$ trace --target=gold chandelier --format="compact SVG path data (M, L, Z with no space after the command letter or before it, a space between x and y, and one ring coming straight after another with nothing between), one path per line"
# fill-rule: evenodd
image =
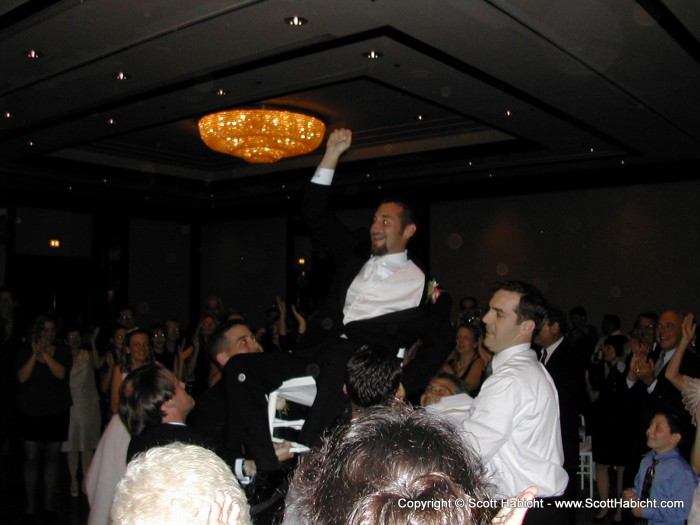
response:
M200 136L206 145L213 150L238 157L252 163L273 163L283 158L305 154L316 149L321 144L325 131L325 124L317 118L300 113L285 110L251 109L239 109L213 113L202 117L199 121Z

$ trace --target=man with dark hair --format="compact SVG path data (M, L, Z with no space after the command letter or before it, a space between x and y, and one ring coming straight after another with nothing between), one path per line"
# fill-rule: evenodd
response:
M258 467L258 474L248 489L254 504L276 492L275 482L284 477L273 450L266 416L265 395L279 387L284 380L311 374L316 378L317 396L307 415L299 440L310 445L344 413L346 400L343 387L346 362L362 345L379 345L396 354L421 339L422 344L416 356L403 370L403 379L407 394L422 390L430 377L437 371L451 349L453 341L449 297L434 286L428 288L424 272L408 257L407 245L418 229L413 214L404 202L393 200L379 204L369 230L352 232L338 220L330 206L330 184L340 157L351 145L352 133L346 129L332 131L328 139L326 151L304 195L303 214L316 239L328 252L336 271L324 304L309 318L307 330L290 354L276 353L236 356L227 367L231 367L230 398L236 407L228 413L235 415L237 437L251 452Z
M378 347L365 346L356 352L349 360L346 367L345 382L344 389L351 402L352 408L352 418L356 417L366 409L373 406L385 404L392 400L402 396L401 375L401 362L397 357L385 349Z
M232 358L243 354L261 354L263 350L246 321L237 318L225 320L219 324L210 339L207 350L213 363L222 370L222 379L197 397L197 405L188 419L188 423L206 435L212 443L215 451L227 462L239 480L248 481L256 474L258 467L255 460L246 458L267 458L266 453L270 449L273 456L272 463L279 468L280 463L294 457L289 451L290 445L287 441L273 445L269 437L269 442L260 442L250 438L247 430L248 426L268 425L267 406L264 389L261 384L261 396L254 398L262 403L254 410L247 411L247 407L242 407L238 399L236 386L241 380L234 366ZM247 420L242 413L250 413L254 419ZM298 374L303 376L303 368L299 368ZM249 445L243 454L245 442ZM297 364L290 360L290 366Z
M463 422L465 441L479 453L487 468L496 481L501 496L516 495L531 485L538 486L541 497L550 498L560 496L566 488L568 477L562 466L563 456L557 392L552 379L538 361L537 356L531 348L531 342L542 326L548 306L542 294L534 286L518 281L507 281L498 283L483 320L485 327L484 343L493 353L493 373L484 383L479 394L473 401ZM566 518L566 512L544 504L542 508L532 508L526 519L526 523L562 523Z
M579 462L579 415L583 410L585 398L585 363L566 338L567 328L566 316L560 309L550 306L547 310L543 324L534 340L540 347L540 361L550 375L556 387L558 398L561 430L564 458L564 467L569 477L567 488L563 495L567 499L576 499L576 475ZM574 520L574 513L572 508L569 522Z
M374 406L349 423L333 430L319 446L308 453L298 467L292 480L283 525L322 525L348 523L375 525L390 523L408 523L419 525L458 524L491 524L498 508L489 502L494 487L477 454L463 443L458 428L436 414L401 403L388 406ZM507 509L503 509L492 523L519 524L526 509L524 504L517 512L520 516L506 516ZM418 502L434 504L417 506L410 504ZM537 491L531 487L527 500Z
M160 446L176 441L209 447L208 439L198 431L185 425L185 419L194 406L194 400L186 391L184 383L178 380L171 371L159 364L154 364L136 369L128 374L121 385L119 404L119 415L132 436L127 453L127 463L136 454L156 446Z

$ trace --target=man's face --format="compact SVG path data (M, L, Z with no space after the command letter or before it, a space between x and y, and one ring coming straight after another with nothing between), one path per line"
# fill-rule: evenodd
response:
M421 406L426 406L434 404L440 401L444 397L455 395L455 385L449 380L442 378L434 378L427 386L420 400Z
M128 351L133 361L137 361L141 363L146 362L150 356L150 350L149 339L146 334L138 333L131 336L128 348Z
M166 338L173 342L178 342L180 335L180 328L178 323L173 321L166 321Z
M166 370L171 378L175 387L175 391L171 400L175 409L182 416L183 420L195 406L195 402L191 395L187 391L183 382L177 380L173 373L168 370Z
M676 348L678 345L682 336L682 330L681 330L683 318L675 312L667 311L661 315L656 331L656 340L662 350L670 350Z
M655 339L656 326L656 321L651 318L643 316L639 318L637 327L638 327L640 335L644 340L651 347Z
M646 432L647 438L647 446L653 450L658 454L669 451L676 447L680 440L680 434L673 434L668 423L666 416L661 414L656 414L652 420L649 427Z
M519 305L520 295L514 292L499 290L494 293L489 303L489 309L483 319L485 326L484 344L494 353L498 353L512 346L523 343L528 342L531 331L527 334L524 330L523 324L518 324L517 315L514 310Z
M559 337L559 333L556 328L558 327L558 323L554 324L549 324L549 321L545 321L542 325L541 329L535 338L535 343L545 348L550 346L557 341Z
M135 327L135 315L132 310L127 308L120 311L118 315L117 322L128 329Z
M378 256L403 252L406 248L408 242L415 232L416 228L414 224L403 227L401 217L403 211L403 207L395 203L382 203L376 210L370 230L371 242L371 250L373 255Z
M254 336L248 326L241 324L233 327L226 332L225 336L229 344L227 355L229 358L239 354L250 353L258 353L264 351Z

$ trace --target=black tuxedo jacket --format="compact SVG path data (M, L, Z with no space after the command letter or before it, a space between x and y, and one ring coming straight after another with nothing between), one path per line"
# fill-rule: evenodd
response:
M162 423L143 430L139 435L133 436L130 442L127 453L127 463L137 454L148 450L153 447L162 446L175 442L181 442L200 446L212 449L211 444L205 435L197 430L185 425Z
M404 370L403 383L408 393L424 388L430 378L440 367L453 347L454 333L450 320L451 300L447 294L441 295L436 303L426 300L427 278L420 306L363 320L343 324L343 309L348 288L371 255L369 230L351 231L339 222L329 205L330 186L309 183L305 191L303 208L305 220L312 230L317 241L327 250L334 264L335 272L327 297L320 309L309 320L307 331L294 349L294 354L313 361L320 348L324 348L328 343L344 334L348 340L358 345L379 345L395 351L401 348L407 349L420 338L423 343L412 365Z
M570 477L569 486L575 487L577 465L579 460L579 415L583 410L585 398L585 367L577 348L565 338L556 350L548 360L545 367L555 384L558 393L561 431L564 456L564 467Z

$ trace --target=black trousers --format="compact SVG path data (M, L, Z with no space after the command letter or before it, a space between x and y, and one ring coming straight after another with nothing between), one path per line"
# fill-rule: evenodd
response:
M306 375L315 375L317 394L313 405L310 409L299 439L310 446L316 444L325 430L343 414L347 398L343 392L346 363L359 347L346 339L335 339L318 346L312 351L305 352L305 358L278 352L266 352L254 354L240 354L231 358L224 367L223 375L226 403L226 448L238 450L241 446L255 462L258 470L269 471L280 468L272 443L269 429L266 394L276 390L285 380Z

